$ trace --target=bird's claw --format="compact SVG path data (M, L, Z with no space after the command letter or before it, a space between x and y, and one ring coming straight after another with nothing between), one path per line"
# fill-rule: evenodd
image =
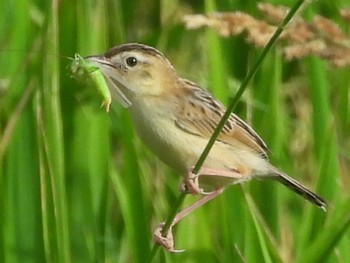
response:
M188 171L183 181L180 186L180 191L182 192L189 193L193 195L199 195L197 194L206 195L213 193L211 192L205 192L199 185L199 179L200 173L196 174L193 173L193 168L195 167L191 167Z
M157 228L154 233L154 239L156 243L162 246L167 250L170 252L176 253L180 253L186 250L183 249L175 249L174 246L174 240L172 232L172 227L170 227L166 235L164 236L162 235L162 231L164 224L165 223L161 223Z

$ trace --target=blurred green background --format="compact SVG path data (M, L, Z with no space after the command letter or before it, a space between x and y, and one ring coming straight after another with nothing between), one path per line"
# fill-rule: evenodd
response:
M70 59L77 52L83 56L102 53L114 45L129 42L139 42L154 46L166 55L181 75L200 84L225 103L233 97L238 85L262 50L245 43L244 37L221 38L212 30L187 31L182 21L182 15L215 11L240 11L259 16L255 1L233 0L178 1L168 0L106 0L102 1L54 0L3 0L0 4L0 262L146 262L153 245L151 234L160 221L165 221L178 196L179 176L159 161L146 149L135 135L127 111L118 105L113 105L113 111L108 114L100 107L101 99L94 89L71 78L69 69ZM348 228L350 222L349 181L350 133L349 101L350 73L349 68L336 68L315 57L286 63L277 48L270 53L236 109L237 114L251 124L270 146L272 162L278 167L306 184L329 201L328 213L321 211L279 184L267 182L253 181L241 186L231 186L222 195L188 216L175 229L176 247L187 249L183 254L171 254L159 250L153 262L350 262L350 236ZM344 0L332 1L314 1L306 11L307 18L319 13L340 24L342 29L349 34L349 27L339 19L339 10L349 4ZM269 3L292 6L294 1L280 0ZM193 202L195 198L187 197L186 204Z

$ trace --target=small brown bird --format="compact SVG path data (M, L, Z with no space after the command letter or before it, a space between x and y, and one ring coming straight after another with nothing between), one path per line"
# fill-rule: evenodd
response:
M178 76L174 68L164 55L154 48L140 44L125 44L111 48L104 55L90 56L86 58L97 65L105 77L113 98L129 109L137 133L144 143L163 161L185 176L182 189L194 194L205 194L204 197L183 212L178 214L173 224L177 222L190 211L220 194L225 186L246 181L253 178L277 180L315 205L325 210L327 204L322 198L276 168L269 161L267 155L268 150L266 145L254 130L236 115L232 113L204 163L203 167L198 174L194 175L192 169L202 152L225 111L225 107L208 92L204 90L194 83ZM162 238L159 228L155 233L156 241L170 250L174 251L171 233ZM203 191L213 191L208 193Z

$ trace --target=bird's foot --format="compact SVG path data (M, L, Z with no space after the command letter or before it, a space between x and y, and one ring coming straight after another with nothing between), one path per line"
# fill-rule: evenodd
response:
M174 246L174 240L172 232L172 225L169 229L165 236L162 235L162 231L164 226L164 223L161 223L157 228L154 233L154 239L156 243L162 246L167 250L170 252L177 253L179 253L185 251L184 249L175 249Z

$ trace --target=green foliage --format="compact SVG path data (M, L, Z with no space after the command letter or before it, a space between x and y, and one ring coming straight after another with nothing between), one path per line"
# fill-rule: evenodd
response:
M109 114L100 108L101 98L95 90L72 79L68 67L74 54L89 55L101 53L114 45L129 42L140 42L160 48L183 76L202 84L225 103L232 99L236 86L262 51L243 42L242 38L221 39L213 30L186 31L181 21L182 15L217 10L222 11L241 10L250 14L256 14L256 6L243 1L156 1L126 0L84 1L4 0L0 5L0 262L146 262L153 246L152 232L160 221L165 221L178 196L179 176L157 160L142 144L133 132L133 128L126 110L115 104ZM349 208L349 193L350 124L349 90L350 76L348 68L335 68L315 57L286 63L276 46L263 63L237 109L237 113L249 122L270 146L272 161L276 166L309 185L328 200L329 208L326 214L277 183L253 181L241 186L231 186L220 196L186 217L175 229L176 247L187 249L183 254L169 254L161 250L156 254L154 262L346 262L350 261ZM345 6L346 1L331 2L315 1L307 9L308 16L320 13L337 22L339 7ZM195 198L187 196L185 204L190 204ZM292 6L291 1L282 1L278 4Z

